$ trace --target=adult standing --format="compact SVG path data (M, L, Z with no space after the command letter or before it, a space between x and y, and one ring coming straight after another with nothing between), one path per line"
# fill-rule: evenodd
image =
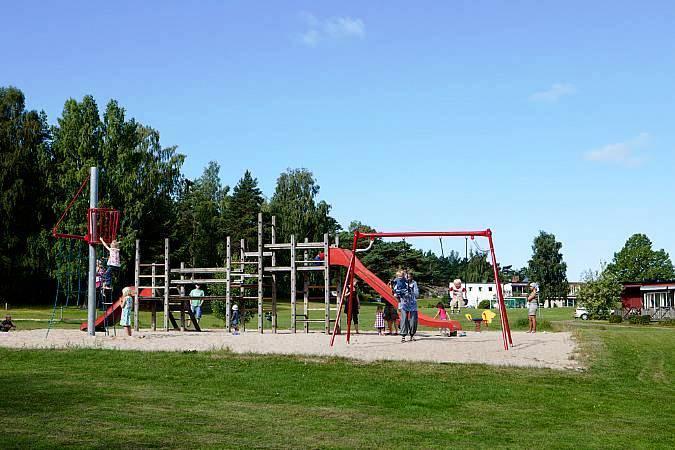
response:
M410 335L410 341L413 341L417 330L418 320L418 312L417 299L419 295L419 289L411 271L409 272L403 286L397 282L396 291L396 295L402 300L401 305L401 326L400 328L401 342L405 342L405 337Z
M534 282L530 284L531 291L527 299L529 328L528 333L536 333L536 316L539 305L538 304L538 293L539 289L538 284Z
M201 289L199 284L195 284L195 288L190 291L189 296L193 298L190 302L191 309L196 320L198 324L201 320L202 314L202 306L204 301L203 298L205 294L203 290Z

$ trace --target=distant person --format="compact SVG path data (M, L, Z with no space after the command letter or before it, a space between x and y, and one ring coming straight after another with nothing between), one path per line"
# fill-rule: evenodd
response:
M8 332L12 329L16 329L15 325L12 321L11 315L7 314L9 315L6 315L4 320L0 323L0 332Z
M378 331L378 335L384 335L385 325L383 309L382 305L378 305L376 310L375 319L375 327Z
M122 312L120 320L120 324L124 329L128 337L132 335L131 326L131 321L132 309L134 300L132 294L133 288L129 287L125 287L122 291L123 298L121 308L122 306Z
M324 261L325 259L325 255L324 251L319 251L316 256L315 254L314 261L315 261L314 265L321 265L321 261Z
M234 335L239 335L240 314L238 305L234 304L232 307L232 311L231 320L230 322L232 327L234 331L231 333Z
M383 317L387 325L388 335L393 335L395 329L398 334L398 330L396 324L396 323L399 318L397 310L393 305L388 302L385 302L383 314Z
M442 302L438 302L436 306L437 308L437 312L435 316L434 315L434 319L438 318L440 320L445 321L449 321L449 318ZM439 332L441 335L450 336L450 332L448 328L439 328Z
M455 279L449 286L451 315L455 313L460 314L462 305L464 307L464 295L467 289L463 288L461 279Z
M536 333L536 328L537 324L536 320L536 316L539 305L538 304L538 294L539 288L538 284L533 282L534 283L530 283L531 292L527 298L529 328L528 333Z
M197 323L199 323L201 319L202 315L202 307L204 302L203 298L205 294L203 290L201 289L199 284L195 284L195 288L190 291L189 296L193 298L190 302L190 306Z
M354 326L355 334L359 334L359 319L360 301L358 293L358 281L354 281L354 294L350 300L350 293L349 288L345 293L345 306L344 310L349 320L349 312L351 308L351 322Z

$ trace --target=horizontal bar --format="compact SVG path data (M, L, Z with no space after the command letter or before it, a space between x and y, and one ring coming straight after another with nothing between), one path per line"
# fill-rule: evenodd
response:
M162 285L156 285L154 286L139 286L136 288L141 289L154 289L159 290L164 289L164 286Z
M302 266L296 267L296 270L301 271L321 271L325 270L325 266L321 265L323 266Z
M187 274L191 274L220 273L226 273L226 267L217 267L215 268L177 268L171 269L171 273Z
M256 251L252 251L250 252L246 252L244 253L245 257L258 257L259 255L260 254ZM273 252L263 252L263 256L266 257L271 257L273 254ZM234 261L233 264L235 263Z
M298 242L295 246L300 249L320 249L324 248L324 242ZM275 244L265 244L265 248L270 249L291 249L291 243L277 243Z
M153 267L151 266L159 267L163 267L166 265L163 263L142 263L138 265L141 267Z
M470 236L488 237L492 234L491 229L486 230L466 231L441 231L419 232L365 232L367 233L357 232L360 238L391 237L472 237Z
M173 285L178 285L199 284L223 284L228 281L225 279L187 279L185 280L172 280L169 282Z
M291 267L285 266L274 266L270 267L265 267L263 271L272 272L291 271Z

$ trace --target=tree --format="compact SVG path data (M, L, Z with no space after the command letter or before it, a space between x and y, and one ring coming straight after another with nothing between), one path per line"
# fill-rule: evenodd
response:
M567 266L563 260L563 256L561 252L562 244L556 240L555 235L541 231L539 235L535 237L532 248L533 255L529 262L528 272L533 281L539 282L540 290L540 298L548 300L550 305L551 300L566 298L569 291L569 287L566 274Z
M227 214L227 227L230 231L233 241L237 242L241 239L246 239L248 243L257 242L258 216L264 202L264 198L261 191L258 187L258 182L256 178L253 178L250 171L246 170L243 176L234 188L231 198L229 200L229 208Z
M614 274L607 270L603 270L601 273L589 271L583 277L585 283L580 289L578 296L578 302L587 309L590 317L595 318L606 318L610 310L614 308L616 303L620 298L622 287Z
M638 282L675 279L675 270L668 254L662 249L655 252L652 248L652 243L648 237L644 234L635 234L629 238L624 246L619 252L615 253L613 261L607 266L607 270L613 274L620 282Z
M310 171L303 169L289 169L279 176L274 194L270 202L270 211L277 216L277 238L284 241L289 241L291 233L295 235L298 240L306 237L313 241L323 240L323 233L335 233L341 228L336 220L329 215L331 207L324 201L317 202L317 198L320 188Z
M43 181L52 161L49 129L45 113L25 110L25 97L18 88L0 88L0 285L3 289L3 295L9 298L25 295L27 284L38 297L48 286L47 270L49 266L49 248L48 229L53 220L50 192Z
M225 258L225 244L228 233L225 223L226 207L226 200L229 190L228 186L222 187L219 173L220 167L217 163L212 161L205 168L202 176L191 182L186 182L179 198L177 206L178 211L176 224L179 246L176 253L179 258L190 263L194 267L213 267L222 265Z

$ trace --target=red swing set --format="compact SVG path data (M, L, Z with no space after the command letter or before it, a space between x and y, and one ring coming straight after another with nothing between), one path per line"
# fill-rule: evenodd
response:
M424 232L361 232L357 229L354 233L353 245L345 279L337 310L339 314L342 310L345 299L345 294L349 296L349 305L353 304L356 256L358 245L360 239L368 239L372 241L376 238L437 237L469 237L472 241L477 237L484 237L488 239L491 256L499 307L503 345L506 351L513 345L501 283L499 277L499 271L495 253L491 229L474 231L446 231ZM347 308L347 343L350 343L350 336L352 317L352 308ZM336 320L331 338L330 345L333 346L336 334L338 333L339 321Z

